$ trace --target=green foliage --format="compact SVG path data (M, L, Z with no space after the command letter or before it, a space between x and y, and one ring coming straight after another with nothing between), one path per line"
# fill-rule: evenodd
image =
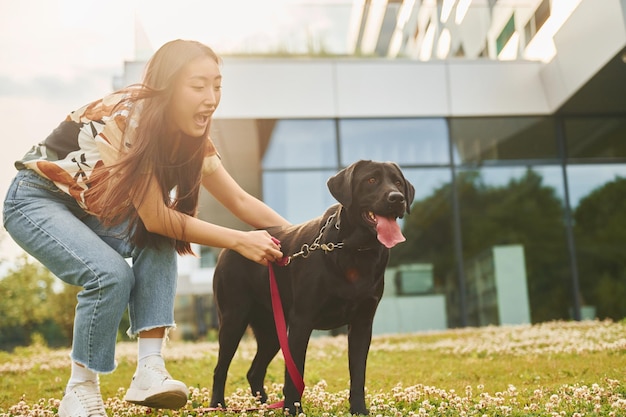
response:
M39 264L31 261L27 257L23 256L18 259L17 267L13 268L0 282L3 302L0 306L0 327L32 327L43 322L48 316L49 298L52 291L53 276Z
M575 235L577 250L581 292L583 296L582 303L596 306L598 318L612 318L618 320L626 316L626 305L624 301L626 294L626 197L626 178L617 177L612 181L605 184L581 200L575 214Z
M10 269L5 277L0 280L0 297L4 300L0 304L0 346L7 347L12 347L16 345L30 343L32 334L45 328L52 317L51 312L54 276L38 263L31 261L26 255L18 258L14 267Z

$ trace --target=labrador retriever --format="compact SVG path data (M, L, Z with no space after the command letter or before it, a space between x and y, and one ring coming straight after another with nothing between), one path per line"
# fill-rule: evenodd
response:
M288 345L300 375L304 375L306 350L313 329L328 330L347 325L350 385L350 412L354 414L368 414L364 394L366 363L372 335L373 318L383 292L384 273L389 257L389 248L404 240L396 220L409 212L415 189L395 163L361 160L349 166L330 178L327 183L332 196L340 203L332 206L321 216L301 224L283 228L269 228L269 232L281 242L281 249L290 261L286 266L274 266L275 276L281 296L288 332ZM219 323L219 355L214 371L211 407L225 407L224 392L228 369L245 330L250 326L257 341L257 351L247 375L252 394L259 397L263 403L267 400L264 384L267 367L280 349L273 317L267 268L248 260L232 250L223 250L218 258L213 283ZM291 415L301 412L301 394L285 370L284 407Z

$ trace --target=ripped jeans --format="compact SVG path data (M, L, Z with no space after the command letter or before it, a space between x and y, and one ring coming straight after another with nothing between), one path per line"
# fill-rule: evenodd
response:
M177 275L177 256L173 245L164 240L158 247L136 247L130 242L126 223L106 229L96 217L85 212L71 196L62 191L52 182L42 177L32 170L20 170L8 190L3 209L4 226L16 243L45 266L56 276L69 284L83 287L77 296L71 357L74 361L98 373L110 373L116 368L115 347L118 327L125 311L128 306L131 327L128 332L133 336L144 330L162 327L169 328L175 326L173 314Z

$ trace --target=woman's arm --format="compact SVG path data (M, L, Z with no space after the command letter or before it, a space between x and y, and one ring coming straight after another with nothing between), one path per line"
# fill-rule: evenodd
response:
M203 176L202 182L204 187L223 205L237 217L244 222L256 228L265 228L273 226L286 226L291 224L285 219L264 203L242 189L221 164L212 173Z
M265 231L258 231L244 232L216 225L179 212L166 206L163 202L157 180L153 177L150 181L147 192L143 200L135 199L133 204L137 210L138 214L148 231L168 237L208 246L233 249L249 259L264 265L283 256L278 245L272 241L272 237ZM281 219L286 225L286 221L277 215L271 215L269 210L261 215L263 225L268 225ZM220 187L212 187L220 195L228 193L224 190L219 190ZM248 212L248 210L237 208L238 211ZM223 187L228 183L222 183ZM255 208L251 207L252 213Z

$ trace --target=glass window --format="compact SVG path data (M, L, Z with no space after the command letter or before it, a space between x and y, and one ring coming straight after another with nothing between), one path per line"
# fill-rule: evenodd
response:
M599 164L597 165L572 165L567 167L574 222L574 232L576 248L576 257L579 275L581 308L581 317L590 319L594 318L620 320L626 317L626 236L626 164L617 165Z
M302 168L335 168L337 164L336 130L334 120L323 119L325 120L278 120L271 131L268 148L263 158L263 169Z
M565 119L565 131L567 146L567 152L568 158L579 158L583 159L596 158L626 158L626 118L622 117L592 117L588 118Z
M459 170L457 176L468 321L467 325L476 326L495 324L517 324L572 318L571 274L567 267L569 260L564 223L564 215L562 169L558 166L535 166L531 167L489 167L478 170Z
M436 164L449 164L448 133L445 119L343 119L339 123L341 158L341 163L344 167L360 159L383 161L393 161L401 165Z
M413 295L420 293L420 298L411 301L412 305L418 303L429 308L428 317L412 317L414 311L409 308L410 304L399 303L394 309L395 324L401 323L421 326L419 330L441 328L436 325L441 322L446 327L459 325L455 322L450 322L449 317L459 316L449 311L458 312L459 303L454 246L451 195L451 171L446 168L412 168L403 170L404 176L415 186L415 196L410 213L400 222L406 241L392 248L389 263L385 277L385 302L389 305L389 298ZM415 331L415 328L404 327L396 330Z
M517 117L515 118L456 118L450 120L450 129L454 150L454 164L480 164L491 161L539 159L558 159L558 150L553 119L544 117Z
M613 181L620 177L626 177L626 165L622 164L599 164L597 165L568 165L567 170L569 191L570 205L572 210L576 210L581 201L593 193L593 191L600 188L605 184Z
M515 32L515 14L513 13L496 39L496 55L499 55L500 53L505 47Z
M334 170L325 170L321 171L307 171L263 172L263 200L271 207L292 223L300 223L321 215L331 205L337 203L328 190L326 183L329 178L337 172Z

